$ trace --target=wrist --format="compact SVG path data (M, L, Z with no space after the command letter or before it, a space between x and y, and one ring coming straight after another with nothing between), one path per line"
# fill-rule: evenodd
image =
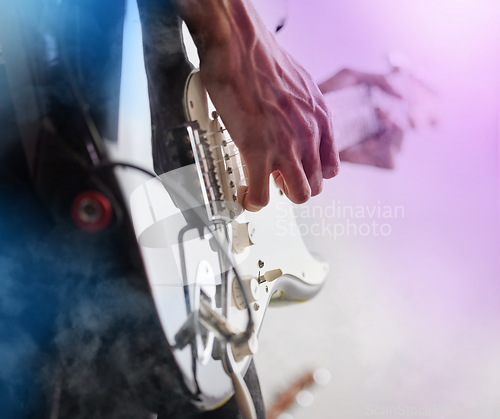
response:
M258 38L264 38L269 34L267 29L250 2L246 0L173 0L175 6L180 17L185 21L199 51L200 59L208 51L212 53L230 51L236 43L243 43L243 50L249 50L255 43Z

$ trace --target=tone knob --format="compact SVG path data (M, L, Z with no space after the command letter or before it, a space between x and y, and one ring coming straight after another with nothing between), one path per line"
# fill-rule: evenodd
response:
M233 252L237 254L241 253L248 247L255 244L255 228L253 224L249 222L245 223L240 223L236 221L231 222L232 228L232 236Z
M248 299L248 303L256 302L258 298L259 288L259 283L257 279L253 277L249 276L243 276L241 279L242 285ZM242 289L240 285L236 279L233 279L233 290L232 288L234 302L237 307L242 310L246 308L245 300Z

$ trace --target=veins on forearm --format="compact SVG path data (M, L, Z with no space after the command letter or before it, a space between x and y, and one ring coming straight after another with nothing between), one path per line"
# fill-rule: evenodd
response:
M199 49L203 51L208 48L222 47L229 46L236 32L246 35L245 43L249 45L255 37L255 31L253 26L255 22L255 12L252 7L246 0L173 0L175 6L180 16L186 23Z

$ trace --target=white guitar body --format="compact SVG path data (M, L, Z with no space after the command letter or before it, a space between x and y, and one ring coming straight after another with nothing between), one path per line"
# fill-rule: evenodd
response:
M297 231L291 204L272 181L269 205L257 213L244 212L237 203L237 186L244 182L243 173L238 165L237 150L233 144L220 147L223 142L231 143L226 131L221 127L218 118L212 118L208 97L197 72L193 72L186 84L185 99L187 119L197 123L194 139L206 132L206 146L216 151L214 156L232 153L223 163L219 160L215 161L218 182L223 195L223 216L227 238L219 234L209 225L190 229L175 196L184 195L183 212L187 207L210 211L210 191L203 179L203 156L197 154L196 164L183 167L146 182L132 193L130 202L133 221L150 282L151 290L164 331L196 404L202 409L212 409L225 402L242 383L234 378L243 376L258 346L257 339L270 300L302 301L312 297L319 291L328 271L328 265L317 260L311 255ZM254 321L253 333L247 342L229 344L207 323L220 321L234 333L243 333L248 325L247 300ZM221 254L236 268L247 297L246 301L231 266L221 265ZM201 184L204 189L203 203L194 198L195 192L185 185ZM203 317L203 308L208 306L211 318ZM227 356L233 361L228 368ZM235 170L227 170L230 164Z

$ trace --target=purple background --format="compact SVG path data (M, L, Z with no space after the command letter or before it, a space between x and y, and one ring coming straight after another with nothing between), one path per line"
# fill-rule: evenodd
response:
M438 92L439 127L407 132L395 171L344 164L339 177L326 183L323 194L307 204L312 208L333 205L404 205L405 218L388 220L392 228L390 236L307 236L308 245L331 262L331 271L325 288L316 299L303 305L271 310L264 325L257 362L265 398L269 401L308 368L324 367L333 375L329 385L311 388L315 401L307 409L296 405L289 413L297 418L330 418L357 419L367 416L390 417L385 409L394 408L392 416L408 416L412 408L420 408L421 417L497 418L500 411L498 380L500 373L498 175L498 112L500 61L500 5L499 1L425 0L354 0L347 2L320 0L289 0L287 25L277 37L319 83L343 67L376 72L388 72L387 53L397 50L408 57L411 70ZM319 221L310 217L300 222L310 225Z

